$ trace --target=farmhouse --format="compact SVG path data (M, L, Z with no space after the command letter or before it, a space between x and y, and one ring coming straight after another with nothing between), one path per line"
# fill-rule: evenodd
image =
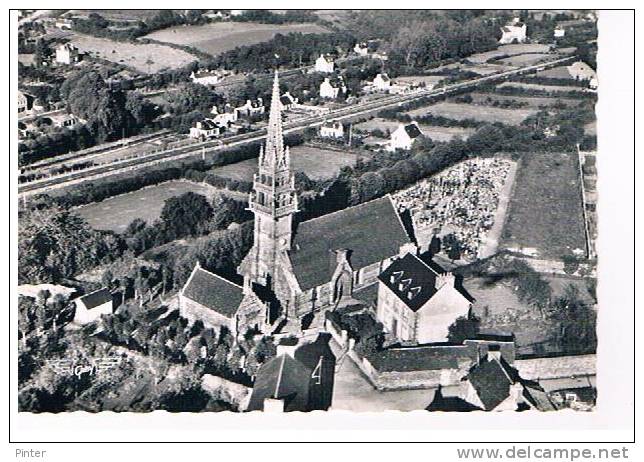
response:
M522 43L526 41L527 37L526 35L527 31L527 27L525 23L521 22L520 18L514 18L513 21L507 24L501 28L502 36L498 43L505 44L518 43Z
M219 72L215 70L198 70L197 72L193 71L190 76L191 82L195 83L208 86L209 85L215 85L220 81L221 77Z
M294 97L287 91L287 92L280 97L280 99L281 109L285 111L291 110L298 103L298 99Z
M565 28L561 27L556 27L554 30L554 38L561 38L565 36Z
M196 122L195 126L191 127L189 137L197 139L202 139L220 136L223 131L224 127L216 123L210 119L204 119L201 121Z
M192 322L200 319L207 327L218 328L226 326L234 336L246 333L249 329L260 332L265 330L269 320L269 308L252 290L249 286L242 287L202 268L197 262L188 280L179 293L179 307L181 315Z
M226 126L237 121L237 113L234 108L230 103L226 103L223 107L219 108L217 106L213 106L210 112L214 117L212 117L213 123L221 125Z
M344 93L346 92L346 88L340 77L337 87L332 83L330 78L326 77L320 85L319 92L321 98L332 99L336 99L341 91Z
M269 289L279 301L281 314L286 319L297 319L316 310L331 306L344 297L350 296L354 288L373 284L380 273L393 259L415 249L399 217L389 196L303 222L293 227L294 217L298 210L298 202L288 147L284 147L278 81L276 73L266 143L259 151L259 173L255 175L252 191L249 198L249 207L255 216L254 241L251 249L237 269L247 281Z
M383 73L378 73L374 79L371 84L376 90L383 91L389 90L391 86L391 80L388 75Z
M74 322L83 325L99 319L102 315L113 314L113 298L111 293L107 288L103 288L96 291L75 299L75 309Z
M406 150L410 150L415 140L422 135L416 121L406 125L402 124L391 134L391 138L387 148L389 151L393 152L399 149Z
M335 122L328 121L323 124L320 128L320 137L328 138L341 139L344 137L344 129L343 124L339 121L333 121Z
M68 65L76 63L80 61L81 56L77 47L70 43L62 44L56 48L56 56L55 60L57 63L64 64Z
M567 67L568 71L573 78L580 81L587 81L590 88L593 89L597 89L597 75L596 71L583 61L577 61L571 65Z
M364 57L368 55L369 53L369 48L366 42L357 43L356 44L353 49L355 53L359 55Z
M335 367L335 357L329 346L330 335L321 333L314 342L301 345L296 344L290 345L278 344L277 349L277 355L261 366L257 374L247 410L252 411L258 410L278 412L326 410L330 407L332 401Z
M410 253L394 262L378 276L379 282L377 312L377 317L395 340L422 344L427 343L444 342L448 340L449 328L457 318L470 316L471 300L455 286L455 279L453 275L445 272L435 263L427 264L415 255Z
M263 115L265 113L265 109L262 97L252 100L247 100L245 104L241 106L235 108L236 117L254 117Z
M22 114L28 112L33 108L33 104L35 99L33 96L23 92L19 90L17 94L17 102L18 114Z
M334 73L334 64L333 60L321 54L317 59L315 63L314 70L321 73Z

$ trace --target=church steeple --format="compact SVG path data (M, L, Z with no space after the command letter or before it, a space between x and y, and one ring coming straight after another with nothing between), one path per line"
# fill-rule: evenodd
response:
M298 208L298 203L293 173L291 172L289 148L284 146L278 74L276 70L274 81L266 140L259 153L259 170L253 179L253 189L249 197L249 209L255 214L254 245L240 268L241 272L252 281L271 286L277 294L279 260L280 254L291 249L292 229L292 219Z

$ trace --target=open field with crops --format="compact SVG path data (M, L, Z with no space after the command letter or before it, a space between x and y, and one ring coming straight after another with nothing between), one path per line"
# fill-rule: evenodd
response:
M576 91L581 92L586 90L580 87L564 85L548 85L528 83L518 82L504 82L496 88L503 88L507 87L512 88L520 88L530 90L535 90L549 92L565 92Z
M172 69L181 67L196 60L195 56L182 50L175 49L171 47L158 44L148 44L113 41L109 39L96 37L74 33L70 38L72 43L78 47L80 51L89 53L93 56L115 63L127 66L143 73L155 73L165 69Z
M552 57L552 55L543 53L529 53L527 54L523 54L512 56L498 60L497 62L505 65L521 67L533 65L542 62L550 60Z
M472 119L479 121L492 123L499 122L510 125L518 125L527 117L537 112L535 109L528 108L512 109L508 109L470 104L463 104L447 102L441 102L436 104L415 109L407 112L413 118L428 114L444 117L457 120Z
M585 237L577 156L573 153L525 153L521 160L502 237L501 248L527 249L530 254L534 249L539 257L560 260L564 254L572 254L576 249L585 250Z
M547 53L550 49L550 45L544 44L508 44L499 46L496 50L492 50L487 52L479 53L470 56L466 59L473 63L482 64L493 58L504 56L510 56L528 53Z
M481 93L476 92L468 94L472 97L473 103L480 104L490 104L490 102L498 101L500 103L507 101L514 101L520 103L526 103L528 108L537 108L547 106L551 106L560 103L564 104L568 106L573 106L579 104L579 100L570 98L542 97L529 97L505 95L490 93Z
M301 33L324 33L329 31L325 28L316 24L285 24L281 25L246 22L219 22L202 25L186 26L178 26L156 31L144 37L158 41L194 47L203 52L214 55L233 49L240 46L250 45L271 40L276 34Z
M291 156L291 165L293 170L297 172L303 172L310 178L314 180L325 179L335 176L342 167L350 165L355 165L358 156L352 153L323 149L311 146L304 145L295 147L290 150ZM212 168L211 173L240 181L251 181L254 173L257 173L257 159L248 159L248 160L220 167Z

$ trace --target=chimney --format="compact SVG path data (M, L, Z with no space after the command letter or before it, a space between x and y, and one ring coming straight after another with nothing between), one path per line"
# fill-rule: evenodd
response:
M336 255L336 263L341 264L345 262L348 262L349 254L349 250L347 249L338 249L334 251Z
M248 274L245 274L243 280L243 293L246 295L252 293L251 283L250 278Z
M487 357L488 361L496 360L499 361L501 360L501 353L500 346L498 345L490 345L488 348Z
M454 287L455 283L455 278L453 274L449 273L445 273L438 275L436 278L435 286L436 290L438 290L442 287L446 285L450 287Z
M276 356L282 356L280 355L285 354L294 359L294 354L299 345L299 341L297 338L293 338L293 341L291 341L286 344L279 343L276 348ZM287 340L283 339L282 341Z

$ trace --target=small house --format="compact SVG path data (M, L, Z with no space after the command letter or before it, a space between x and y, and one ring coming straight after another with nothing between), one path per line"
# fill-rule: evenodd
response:
M75 309L74 322L82 325L90 323L97 320L103 315L113 314L113 297L110 291L106 287L93 292L75 299Z

